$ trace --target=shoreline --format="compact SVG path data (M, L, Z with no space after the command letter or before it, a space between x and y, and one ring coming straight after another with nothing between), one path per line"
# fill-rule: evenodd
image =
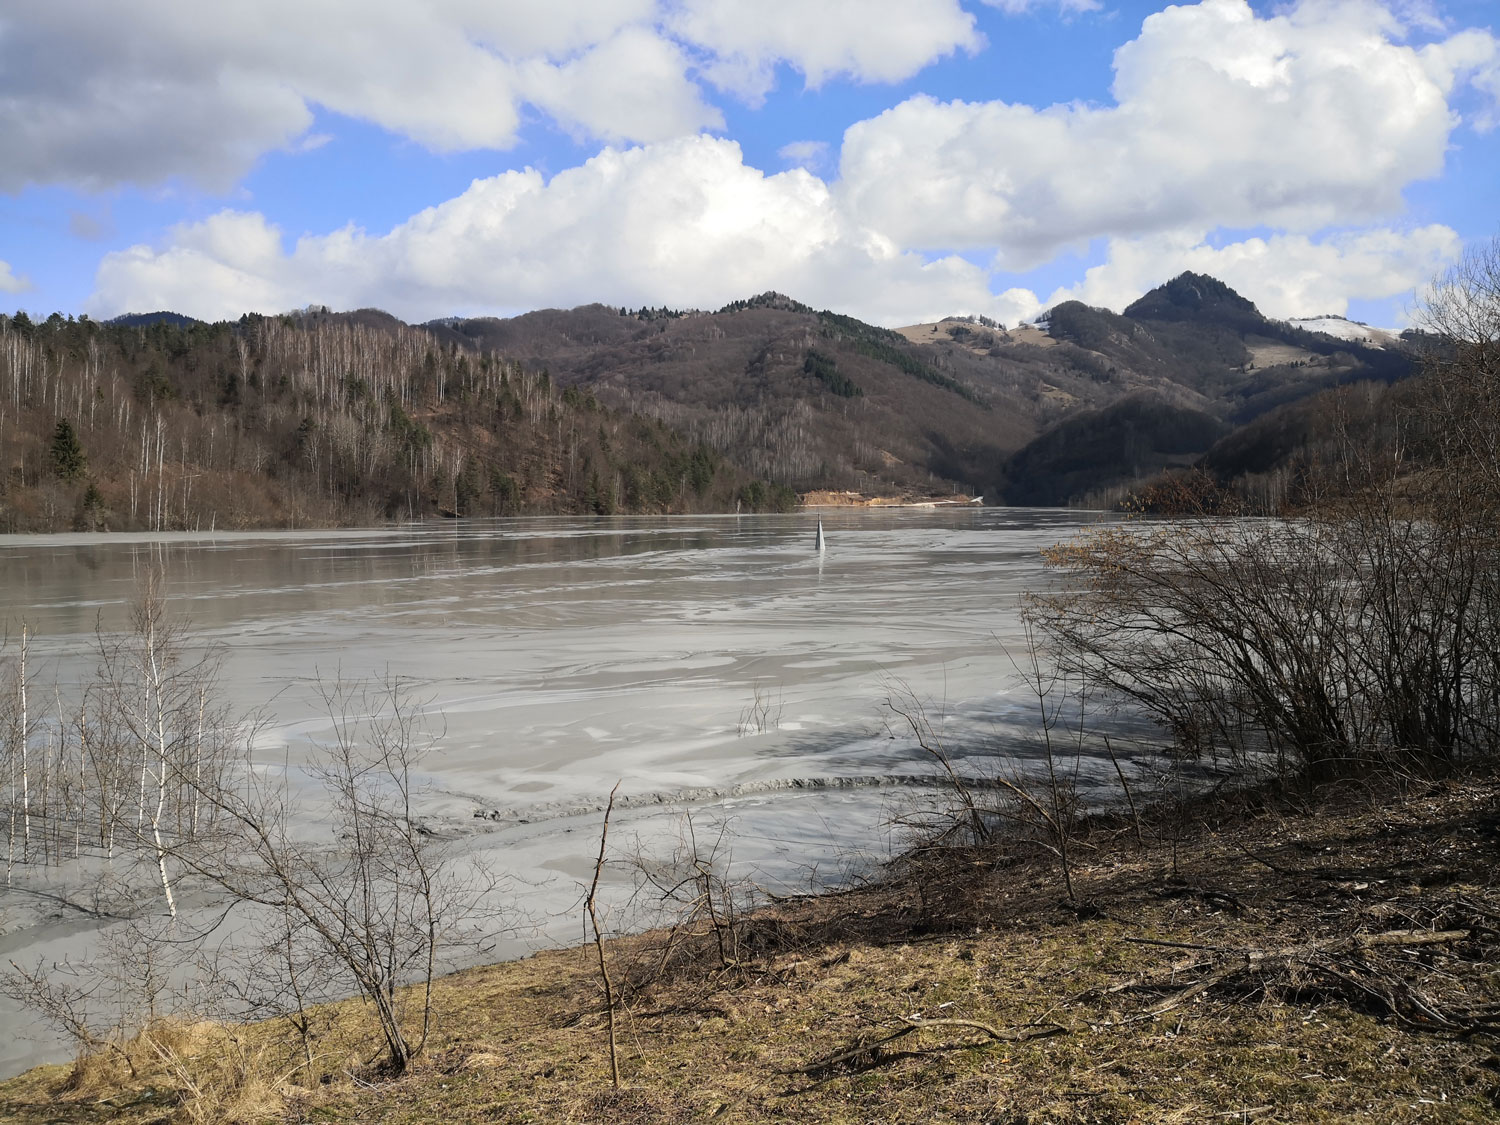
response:
M965 1122L1204 1119L1486 1121L1500 1100L1489 1011L1496 1001L1500 783L1477 774L1408 785L1387 782L1308 799L1259 791L1206 799L1188 808L1157 807L1143 818L1139 840L1129 817L1099 817L1081 827L1071 903L1053 858L1026 846L916 850L891 865L882 880L850 890L774 901L739 923L728 962L716 950L711 926L679 927L670 966L661 971L666 930L610 939L607 947L621 1004L623 1089L611 1088L594 951L584 945L462 971L437 982L437 1036L423 1062L399 1080L369 1074L313 1088L285 1083L276 1100L288 1119L420 1121L674 1121L687 1119L836 1121L935 1117ZM70 1099L59 1092L69 1068L57 1065L0 1084L0 1107L22 1124L95 1120L99 1097ZM120 1122L153 1120L147 1077L110 1085L107 1100Z

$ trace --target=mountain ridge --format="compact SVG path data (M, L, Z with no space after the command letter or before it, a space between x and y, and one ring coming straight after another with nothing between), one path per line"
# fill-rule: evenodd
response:
M334 313L321 306L213 325L164 311L103 322L0 318L0 326L73 370L89 339L109 341L113 377L129 385L129 404L111 390L118 411L169 412L186 401L210 427L274 426L273 458L318 462L323 477L345 475L336 488L389 515L398 476L405 514L517 509L515 497L500 503L488 480L520 480L496 445L499 433L540 459L518 487L521 510L662 510L666 487L640 488L630 458L655 465L652 445L704 450L729 475L701 496L677 489L675 504L745 505L742 488L825 489L912 496L960 490L1002 502L1062 505L1107 495L1206 454L1209 446L1268 412L1353 381L1396 382L1412 372L1413 360L1399 339L1374 346L1263 317L1252 303L1214 278L1187 273L1158 286L1118 313L1071 301L1048 310L1044 329L963 316L895 331L767 291L712 311L587 305L501 317L448 317L412 326L377 308ZM8 488L36 492L46 481L48 429L61 418L77 418L89 395L80 391L31 410L23 433L10 418ZM334 448L352 426L382 448L424 426L433 442L416 468L354 474ZM373 392L370 372L400 369L400 417ZM546 398L547 408L517 428L510 381ZM116 446L90 406L84 444ZM254 416L244 410L247 370L260 379ZM277 506L270 485L298 474L266 477L264 508ZM601 411L586 440L578 436L588 410Z

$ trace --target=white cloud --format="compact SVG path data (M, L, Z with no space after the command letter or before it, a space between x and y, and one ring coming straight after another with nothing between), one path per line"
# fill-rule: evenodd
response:
M1462 243L1455 231L1439 224L1405 231L1378 229L1338 234L1317 240L1295 233L1252 238L1219 247L1210 246L1200 234L1178 232L1109 242L1107 262L1088 270L1080 284L1055 291L1046 301L1047 307L1071 299L1119 311L1148 290L1186 270L1214 276L1253 300L1265 315L1282 318L1326 314L1344 315L1351 299L1377 300L1400 296L1427 282L1458 255Z
M724 125L720 111L703 103L683 76L689 64L679 47L644 27L627 28L575 59L560 65L534 58L521 66L517 83L526 100L541 107L566 126L584 134L612 140L658 140L691 133L702 127ZM662 101L662 91L675 91L675 96Z
M955 256L928 263L874 232L847 223L823 181L798 168L770 176L745 165L736 143L709 137L691 137L634 149L606 149L583 165L546 180L533 169L477 180L462 195L424 211L382 236L351 228L300 239L288 250L278 229L261 215L228 211L176 229L164 247L138 246L104 257L88 311L99 317L148 308L168 308L209 319L236 317L246 311L275 312L316 302L342 308L375 305L415 320L454 313L506 312L595 301L624 305L712 306L773 288L815 304L835 306L881 322L996 308L983 270Z
M1450 86L1466 81L1480 96L1480 104L1472 119L1472 124L1483 133L1492 130L1500 117L1500 42L1489 32L1470 29L1457 34L1445 41L1428 45L1422 52L1422 56L1436 82Z
M11 294L24 292L32 288L32 284L28 277L15 275L9 263L0 260L0 292Z
M322 69L328 49L305 28L280 45L272 70L238 0L218 24L198 10L173 35L218 44L191 67L164 75L159 111L202 151L151 156L231 169L253 159L261 136L305 130L309 100L363 115L438 148L507 143L522 105L537 106L575 133L617 139L592 160L548 179L530 169L492 177L382 233L351 227L290 241L262 214L227 211L103 259L89 311L100 315L162 307L214 318L321 303L337 307L378 305L410 319L583 303L711 305L771 288L887 324L956 312L984 312L1009 322L1041 310L1039 295L1021 287L991 294L1003 271L1029 267L1095 238L1109 238L1109 259L1046 303L1070 296L1117 307L1185 268L1219 275L1277 315L1342 311L1350 298L1380 298L1411 289L1450 257L1457 238L1446 226L1392 231L1407 184L1442 171L1459 86L1500 90L1500 45L1490 32L1464 31L1424 47L1407 44L1408 25L1370 0L1308 0L1263 20L1242 0L1209 0L1156 13L1115 56L1114 106L942 102L919 96L846 131L837 183L818 178L827 146L798 140L778 152L791 168L773 176L745 164L737 144L692 132L719 117L688 78L696 66L751 97L764 90L778 60L799 68L812 85L839 74L870 82L905 76L942 53L975 48L974 20L951 0L866 0L854 19L850 0L751 8L721 0L670 0L671 38L653 0L561 0L548 7L441 0L424 9L373 0L345 59ZM138 156L127 141L145 129L145 144L176 145L146 117L123 121L118 138L100 138L69 118L37 135L62 146L49 156L24 136L15 162L0 164L0 187L43 157L124 168ZM106 68L99 87L7 72L15 47L0 26L0 142L7 138L6 84L40 83L57 98L107 99L122 74ZM1259 228L1272 233L1215 249L1208 231ZM307 0L298 10L316 27L347 0ZM130 56L127 77L145 83L157 61L152 47ZM160 18L186 0L139 0ZM956 255L958 250L996 256L988 269ZM231 95L245 116L221 122ZM396 71L368 77L371 57ZM207 82L213 96L179 106ZM106 146L81 156L61 143ZM398 31L421 50L394 49ZM435 75L428 59L445 59L451 71Z
M971 103L916 97L847 130L841 155L842 193L852 217L908 247L996 248L1003 268L1027 268L1096 236L1126 237L1182 229L1265 225L1309 233L1327 226L1384 221L1402 212L1404 187L1442 171L1448 137L1457 122L1447 100L1455 82L1480 71L1496 40L1487 32L1471 31L1423 50L1398 41L1405 29L1373 2L1307 0L1284 14L1262 20L1244 0L1206 0L1195 6L1170 7L1146 19L1139 36L1115 53L1114 106L1060 105L1045 109L999 102Z
M611 38L616 32L630 25L648 22L656 15L656 0L549 0L545 3L497 2L493 0L438 0L433 9L471 29L477 40L509 58L518 59L541 55L554 57L582 50Z
M637 21L655 11L651 0L566 0L545 5L494 4L468 0L416 4L395 0L226 0L213 4L173 0L101 5L89 0L15 0L0 18L0 190L16 190L30 183L65 182L92 189L122 182L153 184L180 175L225 190L267 150L293 148L312 123L314 105L368 121L439 151L506 147L514 142L522 104L536 104L568 125L598 136L655 139L721 123L689 76L682 50Z
M1102 6L1099 0L981 0L988 6L996 8L1009 15L1023 15L1044 8L1054 7L1064 14L1073 14L1100 10Z
M829 155L829 146L826 142L805 140L791 142L778 149L777 155L789 165L816 171L826 163Z
M0 192L48 182L97 189L121 183L156 184L181 176L226 191L267 151L302 149L317 106L372 123L437 151L506 148L514 143L527 106L535 107L578 135L614 141L654 141L723 125L722 113L706 100L698 74L753 99L765 95L780 63L789 63L814 86L840 75L867 82L904 79L943 55L980 46L973 19L955 0L772 0L751 7L734 0L551 0L543 5L479 0L144 0L102 4L95 0L7 0L0 16Z
M763 97L775 83L774 66L784 61L802 73L809 87L818 87L837 75L864 82L892 82L908 78L936 59L960 50L975 51L983 44L972 15L953 0L763 0L753 4L738 0L679 0L669 24L675 33L713 53L705 72L718 85L752 99Z

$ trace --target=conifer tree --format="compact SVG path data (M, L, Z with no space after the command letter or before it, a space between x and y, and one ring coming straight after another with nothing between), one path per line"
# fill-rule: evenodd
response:
M74 428L66 419L60 419L56 424L51 446L51 456L54 469L59 477L70 482L80 479L86 474L87 460Z

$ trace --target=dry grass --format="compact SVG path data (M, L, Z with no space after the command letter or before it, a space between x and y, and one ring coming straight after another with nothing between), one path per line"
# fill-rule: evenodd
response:
M270 1085L272 1096L219 1119L385 1122L986 1122L1482 1122L1498 1117L1500 1065L1493 1033L1425 1028L1299 961L1259 963L1151 1017L1185 985L1207 978L1203 951L1145 942L1260 950L1390 930L1463 929L1459 940L1346 954L1336 968L1396 982L1447 1011L1482 1011L1500 1001L1500 888L1500 783L1465 779L1400 793L1347 793L1304 811L1246 800L1204 808L1177 847L1148 828L1145 848L1119 826L1093 825L1076 878L1085 906L1069 906L1049 861L993 851L914 856L873 889L782 904L755 916L740 935L741 961L724 969L705 943L688 942L660 974L661 934L615 942L613 961L628 990L620 1031L625 1089L611 1090L598 971L581 948L461 973L440 982L437 1042L417 1068L393 1083L357 1071L357 1007L348 1004L320 1046L331 1081L306 1090ZM22 1123L190 1120L164 1071L124 1081L118 1072L89 1078L87 1098L64 1094L67 1067L45 1068L0 1086L0 1112ZM273 1070L277 1028L229 1030L172 1049L194 1075L220 1065L233 1040ZM904 1016L980 1023L1003 1036L1037 1027L1051 1035L1011 1042L956 1022L911 1030ZM1145 978L1152 988L1120 988Z

